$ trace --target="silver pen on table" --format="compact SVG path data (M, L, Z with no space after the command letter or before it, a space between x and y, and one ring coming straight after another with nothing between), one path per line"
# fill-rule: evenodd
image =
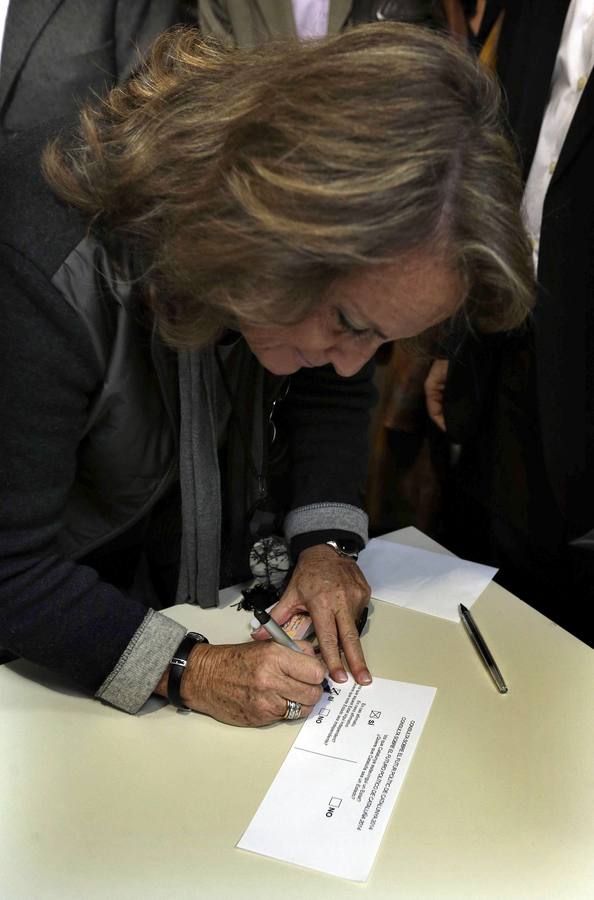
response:
M265 629L274 641L298 653L305 653L265 610L254 609L253 614L258 621ZM329 684L325 677L321 683L323 690L327 693L332 693Z
M464 605L459 604L459 611L461 619L467 632L488 669L500 693L505 693L509 690L495 660L475 622L469 610Z

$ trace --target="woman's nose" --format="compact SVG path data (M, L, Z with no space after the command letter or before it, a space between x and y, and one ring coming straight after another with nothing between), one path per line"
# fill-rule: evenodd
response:
M373 350L365 350L354 344L352 336L345 334L336 334L330 330L322 316L308 320L298 337L298 346L302 353L309 362L316 366L322 366L330 363L339 375L346 377L356 374L371 357Z
M346 347L338 344L327 350L327 361L332 364L337 374L343 377L349 377L357 373L373 355L372 352L363 351L350 347Z

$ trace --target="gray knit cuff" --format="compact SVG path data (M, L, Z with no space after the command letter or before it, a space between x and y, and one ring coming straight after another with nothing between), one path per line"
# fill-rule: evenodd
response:
M167 666L186 633L186 629L182 625L151 609L147 614L130 641L115 667L94 696L124 711L132 714L137 713L153 692Z
M336 503L319 503L300 507L288 513L284 520L284 530L286 539L290 542L294 537L308 532L334 529L351 532L360 536L365 545L368 540L368 516L363 510L350 504Z

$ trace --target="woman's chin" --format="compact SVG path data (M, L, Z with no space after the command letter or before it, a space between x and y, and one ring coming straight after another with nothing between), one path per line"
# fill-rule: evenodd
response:
M303 367L304 363L299 359L297 355L286 356L282 356L274 354L261 354L255 353L261 365L271 373L280 376L285 376L293 374Z
M303 367L300 363L295 362L294 364L284 363L263 363L262 364L271 374L279 376L287 376L293 374Z

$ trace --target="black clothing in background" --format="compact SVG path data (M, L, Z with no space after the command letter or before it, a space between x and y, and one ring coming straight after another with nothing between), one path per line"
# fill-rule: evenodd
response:
M452 439L462 443L462 452L449 504L450 528L458 532L457 552L500 566L499 582L586 642L593 643L591 611L594 599L594 177L594 78L590 76L573 119L545 199L540 243L537 302L532 320L522 333L497 342L485 338L478 349L471 339L451 369L446 392L446 419ZM498 51L498 67L506 95L510 128L516 141L524 178L529 172L550 90L550 84L569 0L515 0L507 5Z
M189 19L182 5L174 0L10 0L6 22L0 68L0 134L24 130L53 119L74 114L80 102L93 94L101 95L109 88L127 77L156 37L171 26Z

